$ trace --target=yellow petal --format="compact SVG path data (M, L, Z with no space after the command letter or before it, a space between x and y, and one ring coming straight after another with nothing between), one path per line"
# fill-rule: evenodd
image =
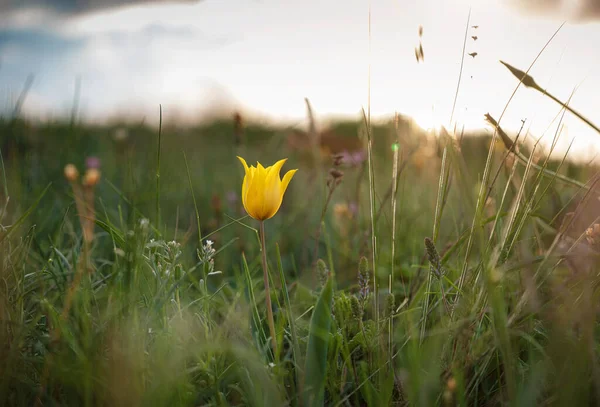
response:
M246 198L248 194L248 191L252 183L252 175L249 170L249 172L244 176L242 187L242 202L245 209L246 207Z
M294 170L290 170L285 174L281 184L281 193L282 197L283 197L292 178L297 171L297 169L292 169Z
M242 188L242 202L245 209L246 207L246 198L248 190L252 180L252 173L249 168L246 162L242 157L238 156L237 157L243 165L244 166L245 174L243 181Z
M273 198L272 205L269 209L269 211L267 215L267 219L273 217L278 211L282 203L285 192L291 180L297 169L295 169L287 172L284 177L283 180L278 183L277 188L273 192L277 193L277 197Z
M267 168L268 173L270 177L274 175L276 175L278 179L279 178L279 174L282 167L287 160L287 158L278 161L273 165Z
M246 175L247 174L249 169L249 168L246 162L242 157L238 156L237 157L243 165L245 170Z
M251 167L250 170L252 173L252 181L248 188L246 199L246 203L245 208L249 215L256 219L260 219L264 204L264 176L260 173L260 169Z
M281 202L281 194L280 190L281 184L281 180L279 175L281 168L288 159L282 159L266 169L267 171L265 183L265 198L263 210L265 216L272 217L280 206Z

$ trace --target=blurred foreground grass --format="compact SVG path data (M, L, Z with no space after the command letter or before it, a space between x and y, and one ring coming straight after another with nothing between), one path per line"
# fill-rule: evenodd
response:
M584 405L600 403L600 372L598 362L598 283L596 255L600 245L597 193L557 179L551 171L593 186L595 169L548 158L530 145L520 147L526 162L521 162L498 141L490 148L490 137L425 133L404 120L373 125L372 183L366 152L368 134L362 122L333 124L339 153L348 142L357 154L338 159L289 142L290 130L249 123L238 138L233 123L226 120L191 128L163 127L161 136L159 192L157 188L158 131L145 126L83 126L60 122L37 124L18 119L0 121L3 162L0 245L0 405L369 405ZM257 223L246 216L239 198L243 171L235 155L268 165L289 156L284 170L298 168L279 213L267 223L267 256L271 279L278 353L271 349L265 311ZM89 156L100 158L102 177L94 189L95 234L86 245L72 190L62 173L65 165L72 162L82 171Z

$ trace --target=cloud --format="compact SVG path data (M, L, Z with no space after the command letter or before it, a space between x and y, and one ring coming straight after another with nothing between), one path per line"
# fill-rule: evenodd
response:
M33 74L35 79L30 94L36 98L28 98L24 107L25 112L37 112L43 115L63 116L72 103L75 80L80 77L82 83L82 112L93 117L103 118L117 113L126 115L153 109L160 103L168 107L183 103L189 110L201 108L217 94L226 94L222 89L215 89L215 84L201 71L207 52L216 52L231 40L211 36L192 26L175 26L153 23L134 31L111 30L100 33L73 34L45 29L0 29L0 116L12 111L13 103L28 75Z
M21 0L17 1L11 0L0 0L0 13L7 13L30 9L46 9L60 14L75 15L102 10L140 5L172 3L177 4L194 3L200 0Z
M588 18L592 18L599 19L600 17L600 1L598 0L587 0L589 1L584 1L581 9L581 13L584 18L588 15Z
M508 0L509 4L526 12L540 14L575 21L582 22L594 20L600 20L600 0Z
M24 77L30 73L46 72L61 69L61 65L73 57L85 47L85 39L64 37L58 34L40 29L36 30L8 30L0 30L0 61L2 72L0 83L12 84L21 82Z

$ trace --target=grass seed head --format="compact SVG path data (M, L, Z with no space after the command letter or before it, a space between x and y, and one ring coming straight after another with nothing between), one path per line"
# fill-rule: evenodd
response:
M358 321L362 320L364 310L360 303L359 299L355 296L350 297L350 303L352 315L353 318Z
M363 302L368 298L369 294L369 286L370 276L368 262L367 258L363 256L360 260L359 265L358 281L359 283L359 297Z
M424 240L425 245L428 258L431 265L431 269L438 278L442 277L443 271L439 254L433 242L430 238L426 237Z
M386 302L385 306L386 314L389 317L393 317L395 313L395 296L393 293L389 293L386 298Z
M317 271L320 284L323 286L325 285L329 276L329 271L325 263L321 258L317 262Z

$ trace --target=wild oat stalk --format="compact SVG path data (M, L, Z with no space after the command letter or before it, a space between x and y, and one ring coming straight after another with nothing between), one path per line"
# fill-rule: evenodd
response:
M529 88L531 88L547 96L580 119L588 125L593 129L600 134L600 128L593 123L588 119L578 112L569 106L568 101L566 104L539 86L531 75L518 69L503 61L500 61L506 68L510 70L513 75L520 80L523 85Z
M486 121L493 127L500 137L503 143L509 152L515 155L523 164L528 165L531 158L527 157L516 148L516 141L513 142L503 129L500 126L496 120L488 113L485 116ZM531 164L532 168L540 172L544 175L551 178L555 178L564 182L580 188L586 189L590 188L586 184L555 172L532 162Z
M467 278L467 274L469 267L469 260L474 240L474 236L480 223L485 202L484 199L486 195L485 192L488 181L491 168L491 162L493 145L496 141L498 134L497 130L493 134L481 182L480 190L477 197L477 202L468 238L462 267L457 286L457 293L452 312L452 317L461 294ZM553 34L539 52L532 62L527 72L530 70L564 25L563 22ZM501 114L497 123L499 125L507 109L520 86L520 81L513 91L506 104Z

